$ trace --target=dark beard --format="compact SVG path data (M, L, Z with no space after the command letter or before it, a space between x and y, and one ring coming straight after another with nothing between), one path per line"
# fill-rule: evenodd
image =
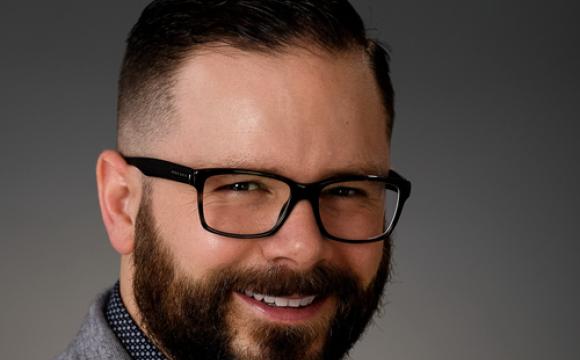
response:
M134 254L135 273L133 284L136 301L143 318L141 326L163 352L175 360L190 359L241 359L304 360L325 359L342 359L360 337L379 305L385 285L389 277L391 239L385 241L383 257L377 274L366 290L362 288L356 275L350 271L327 265L320 265L307 272L297 272L284 267L273 267L266 269L241 269L225 268L215 269L202 281L193 281L176 274L171 255L155 230L148 200L145 196L136 221L136 248ZM287 296L293 294L316 294L319 299L331 295L338 301L334 318L306 326L284 326L258 321L241 324L252 327L251 336L260 346L260 354L235 354L231 345L236 336L236 326L231 326L234 315L231 310L233 291L242 292L246 289L274 296ZM322 348L312 353L311 348L315 340L319 339L324 332Z

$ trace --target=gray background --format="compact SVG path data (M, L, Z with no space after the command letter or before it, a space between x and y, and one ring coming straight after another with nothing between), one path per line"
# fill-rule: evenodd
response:
M580 240L575 234L580 212L578 122L577 105L580 99L579 1L504 1L427 0L421 1L355 1L373 36L381 38L392 47L392 70L397 93L398 115L393 144L394 166L413 181L413 193L397 232L394 281L388 289L385 312L354 350L352 359L578 359L580 352ZM116 281L119 260L108 243L99 215L94 180L94 162L100 150L114 146L116 80L126 34L146 1L33 1L0 4L0 119L1 180L0 237L0 357L4 359L46 359L62 350L76 331L94 294Z

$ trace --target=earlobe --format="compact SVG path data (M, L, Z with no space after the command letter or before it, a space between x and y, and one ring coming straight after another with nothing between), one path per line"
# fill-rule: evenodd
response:
M134 246L135 223L141 199L142 184L139 171L128 165L120 154L111 150L107 150L101 153L97 161L96 174L99 202L103 221L113 248L120 254L125 255L132 253Z

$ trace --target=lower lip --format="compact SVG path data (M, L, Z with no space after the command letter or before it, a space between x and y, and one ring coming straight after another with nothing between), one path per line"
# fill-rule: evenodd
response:
M248 304L256 311L266 317L270 320L287 323L297 323L313 319L320 313L322 306L326 303L328 298L315 299L314 302L307 306L295 308L291 307L280 307L270 306L261 301L237 292L234 294L243 301Z

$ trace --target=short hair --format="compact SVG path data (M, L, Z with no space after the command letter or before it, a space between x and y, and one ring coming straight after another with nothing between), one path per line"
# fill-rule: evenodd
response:
M368 38L362 20L357 12L347 0L155 0L147 6L130 32L120 75L117 111L117 143L120 150L130 152L143 147L154 136L160 136L169 128L173 105L173 91L176 71L185 58L204 46L215 44L226 44L240 50L270 53L282 52L286 48L303 44L312 44L323 50L334 53L363 49L366 53L381 93L387 119L387 135L390 139L394 119L393 90L390 77L388 52L376 41Z

